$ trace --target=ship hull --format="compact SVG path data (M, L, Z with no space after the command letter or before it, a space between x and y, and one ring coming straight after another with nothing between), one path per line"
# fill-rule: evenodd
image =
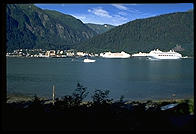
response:
M180 59L182 57L168 57L170 56L166 57L168 56L164 57L154 56L148 56L149 59L161 59L159 60L166 59Z

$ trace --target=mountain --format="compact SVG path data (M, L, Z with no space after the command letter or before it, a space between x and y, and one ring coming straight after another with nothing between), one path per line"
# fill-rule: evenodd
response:
M98 24L86 23L86 25L98 34L101 34L115 27L115 26L107 24L103 24L103 25Z
M6 8L7 25L6 28L7 37L6 42L7 51L11 51L15 49L24 48L30 49L34 48L55 49L69 49L74 44L81 41L92 38L94 36L98 34L91 29L81 21L69 15L66 15L56 11L47 10L43 10L39 8L32 4L8 4Z
M138 19L116 27L102 34L97 35L90 39L80 43L77 45L76 49L84 51L96 52L100 52L109 51L116 52L125 51L129 53L135 53L140 51L144 52L148 52L154 49L160 49L164 51L171 50L169 49L174 49L178 51L184 55L188 55L189 56L194 54L193 49L193 31L194 27L193 22L193 10L185 12L180 12L167 14L153 17L144 19Z

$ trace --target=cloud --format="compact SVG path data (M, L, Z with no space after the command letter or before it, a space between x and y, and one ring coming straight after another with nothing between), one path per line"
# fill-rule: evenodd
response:
M120 10L109 12L111 10L106 10L102 7L97 7L86 9L87 13L83 14L74 14L73 16L79 19L84 23L88 23L103 24L111 24L116 26L121 25L130 21L132 21L138 18L143 18L150 17L152 14L145 12L145 13L140 11L136 9L131 7L127 8L128 7L127 5L126 10ZM114 5L118 5L120 4L116 4Z
M111 5L121 10L128 10L128 8L127 7L120 4L113 4Z
M129 6L129 8L121 4L112 4L112 6L113 6L121 10L122 10L132 13L142 13L140 11L134 8L130 8ZM126 14L122 12L119 12L121 15ZM131 5L138 5L136 4L128 4Z
M127 22L128 22L128 18L122 16L118 14L117 14L113 16L111 20L111 22L112 24L118 26L116 25L121 25Z
M132 13L143 13L138 10L134 8L129 8L129 10L128 11Z
M114 15L114 17L113 18L119 21L123 21L123 22L128 20L128 19L122 16L118 15Z
M88 12L92 12L92 10L90 9L88 9Z
M140 18L147 18L157 16L157 14L146 13L142 13L144 14L141 14Z
M88 9L88 12L92 13L98 16L109 18L113 17L105 10L104 11L101 7L97 7L99 8Z
M143 4L128 4L131 5L135 6L138 5L145 5Z
M123 15L124 16L128 14L125 12L118 12L119 15Z
M118 25L125 23L128 21L128 18L124 17L128 14L125 12L121 11L114 14L110 14L109 12L105 10L101 7L95 7L97 8L88 9L88 12L93 14L89 15L86 16L89 16L86 20L88 19L88 21L99 23L107 24ZM98 15L101 18L97 18Z

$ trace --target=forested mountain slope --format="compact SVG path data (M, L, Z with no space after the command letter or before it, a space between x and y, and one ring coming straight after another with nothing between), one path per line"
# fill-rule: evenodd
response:
M56 11L47 10L43 10L37 7L32 4L8 4L6 10L6 14L7 19L6 24L7 32L6 30L7 36L7 40L6 44L7 48L7 51L11 51L15 49L24 48L30 49L34 48L57 49L69 49L74 43L82 41L90 38L97 34L91 29L81 21L69 15L66 15Z
M115 27L115 26L107 24L102 24L104 25L97 24L87 23L86 25L98 34L104 33L105 32Z
M140 51L144 52L148 52L153 49L157 49L166 50L174 49L178 51L184 55L193 55L193 46L194 42L193 31L194 27L193 20L193 11L192 11L174 13L162 15L154 17L143 19L138 19L116 27L102 34L96 36L86 41L80 43L77 47L78 50L89 51L93 52L114 51L114 52L125 51L131 53L139 52Z

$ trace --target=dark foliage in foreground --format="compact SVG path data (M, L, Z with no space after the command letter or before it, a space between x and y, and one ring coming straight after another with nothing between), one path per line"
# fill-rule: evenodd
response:
M167 110L161 110L161 106L176 102L169 102L155 103L151 101L148 101L144 103L134 101L126 105L123 101L123 97L122 95L120 101L114 102L108 97L109 91L96 90L93 96L92 95L93 102L81 103L88 93L87 94L86 89L78 83L76 91L70 96L65 96L61 99L57 98L54 105L51 103L47 104L42 100L35 96L33 102L29 102L11 103L6 105L6 130L142 130L184 130L193 130L193 115L190 115L188 101L180 103L175 107Z

